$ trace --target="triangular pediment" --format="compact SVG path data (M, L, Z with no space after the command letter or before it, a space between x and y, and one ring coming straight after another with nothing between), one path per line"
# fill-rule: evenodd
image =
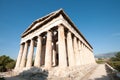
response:
M26 35L35 29L39 27L41 27L40 25L46 24L49 21L52 20L53 18L56 18L56 16L59 16L60 14L63 13L63 10L62 9L60 9L56 11L49 14L41 18L38 19L31 24L30 27L29 27L24 31L24 33L22 34L22 37ZM39 25L39 26L38 26Z
M67 15L63 10L64 9L60 9L47 15L43 17L38 19L31 24L30 27L29 27L23 32L22 37L23 37L30 33L36 29L41 27L49 22L55 18L59 17L59 15L62 15L65 20L73 27L74 27L74 28L77 32L81 34L80 32L70 19Z

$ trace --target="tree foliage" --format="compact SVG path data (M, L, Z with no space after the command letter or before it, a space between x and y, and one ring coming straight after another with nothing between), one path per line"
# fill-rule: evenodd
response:
M109 60L114 61L120 61L120 52L119 52L114 56L116 57L113 57Z
M115 56L118 61L120 61L120 52L118 52Z
M108 61L108 64L112 65L111 66L119 71L120 71L120 52L118 52L115 56L115 57L110 58L110 61Z
M1 56L0 57L0 72L3 72L14 68L15 64L15 61L8 56L4 55L3 55Z

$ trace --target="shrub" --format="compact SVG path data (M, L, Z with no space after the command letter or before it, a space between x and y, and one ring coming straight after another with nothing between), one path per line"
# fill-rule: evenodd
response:
M4 77L0 77L0 80L5 80L5 78Z
M96 62L99 64L101 64L106 63L102 60L97 60Z
M4 72L10 69L14 68L15 64L15 61L8 56L4 55L2 56L0 56L0 72Z
M119 71L120 71L120 61L108 61L107 63L113 67L115 69Z
M15 65L15 61L13 61L7 64L5 65L7 66L5 66L7 70L9 70L13 69Z

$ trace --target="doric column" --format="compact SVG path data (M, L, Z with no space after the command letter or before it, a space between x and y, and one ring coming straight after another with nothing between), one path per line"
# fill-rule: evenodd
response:
M20 64L23 52L24 46L23 44L20 44L20 48L17 60L15 68L16 69L20 67Z
M90 60L90 55L88 47L87 49L87 53L89 54L87 56ZM90 64L90 61L87 62Z
M46 47L45 62L45 68L49 68L47 69L51 68L52 64L52 35L51 31L48 31L47 34Z
M32 66L33 55L34 51L34 40L32 39L31 38L29 51L27 58L27 62L26 67L28 67L28 68Z
M82 65L82 60L81 49L81 44L80 40L78 40L78 44L79 52L79 64Z
M26 58L28 51L28 42L25 42L25 45L23 53L22 58L20 65L21 68L25 67Z
M89 59L87 57L87 53L85 43L84 45L84 57L85 55L84 60L86 65L87 64L87 60L85 59Z
M92 61L92 57L91 55L92 55L89 50L89 57L91 60L89 61L90 65Z
M87 52L87 58L90 59L91 59L90 56L91 58L88 47L86 48ZM88 64L90 64L90 60L88 60Z
M58 46L59 60L59 66L62 67L67 67L67 63L66 50L65 37L64 31L64 27L61 25L59 25L58 28Z
M56 66L56 41L54 39L53 44L53 66Z
M83 61L83 65L86 65L85 58L85 51L84 46L85 48L84 43L82 43L82 51Z
M73 43L71 33L72 32L68 31L67 36L67 46L68 56L69 66L74 66L75 64L75 57L73 47Z
M79 65L79 55L78 44L77 39L74 35L74 42L73 40L74 44L74 49L75 57L75 61L76 65Z
M44 65L45 65L45 55L46 49L46 45L42 45L42 49L41 56L41 66Z
M82 61L81 59L81 64L84 65L84 54L83 47L83 43L81 41L81 53L80 53L82 57L81 56Z
M87 57L86 47L84 43L84 51L85 59L85 63L86 65L88 61L87 60L86 61Z
M40 67L41 65L41 61L42 63L41 58L42 47L42 43L41 40L42 42L42 37L40 36L38 36L38 37L37 41L38 39L36 50L35 60L34 65L36 67Z
M94 56L93 51L90 51L92 61L91 59L91 63L96 63L95 60Z

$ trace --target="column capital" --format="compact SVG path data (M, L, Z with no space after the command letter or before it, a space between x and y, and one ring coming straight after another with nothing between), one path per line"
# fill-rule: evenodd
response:
M34 40L35 37L34 37L30 39L30 41Z
M24 42L22 43L20 43L20 45L24 45L26 43Z
M42 42L42 36L40 35L38 35L37 38L38 42L40 39Z
M38 35L37 34L37 39L40 38L44 37L42 35L42 34Z
M69 31L68 30L67 37L68 39L72 39L72 33Z
M51 39L52 35L52 33L49 29L47 32L47 40L52 40L52 37Z
M58 27L59 29L59 27L63 27L64 28L63 24L59 24Z

